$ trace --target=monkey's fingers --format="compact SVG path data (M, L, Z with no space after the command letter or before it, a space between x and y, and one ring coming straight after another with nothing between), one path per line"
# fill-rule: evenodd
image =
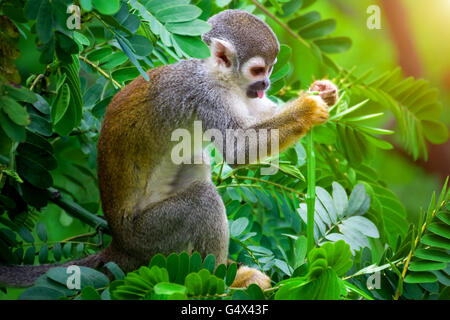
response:
M238 288L246 288L252 284L256 284L263 290L271 287L270 278L259 270L245 266L241 266L237 271L235 279L231 287Z
M310 91L319 91L319 95L325 102L328 106L331 106L335 104L338 99L338 88L331 81L327 80L318 80L320 81L316 81L310 86Z

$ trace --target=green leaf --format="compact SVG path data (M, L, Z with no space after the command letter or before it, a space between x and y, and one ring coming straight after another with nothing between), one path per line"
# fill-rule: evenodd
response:
M39 251L39 263L42 264L46 263L48 260L48 246L45 244Z
M35 20L39 12L39 9L43 0L28 0L25 5L25 16L30 20Z
M333 130L330 126L326 125L322 125L320 126L314 126L312 129L314 134L313 139L317 142L322 144L326 144L330 145L335 143L336 141L336 130Z
M425 136L430 142L434 144L438 144L443 143L447 141L449 136L449 132L447 126L441 122L435 121L426 120L422 120L421 122L423 127L423 132Z
M348 204L347 215L350 216L356 213L361 207L368 196L366 192L363 184L359 184L354 187L350 196L349 202Z
M247 226L249 222L247 218L242 217L232 222L230 231L230 235L233 237L237 237L238 236L244 231Z
M211 26L206 22L202 20L197 19L192 21L177 23L167 23L165 27L169 32L181 35L196 36L201 35L206 32L208 32L211 28Z
M38 222L36 226L36 232L38 236L38 237L41 241L46 242L47 240L47 233L45 224L41 222Z
M1 97L0 98L0 104L3 110L9 117L14 123L20 126L26 126L30 121L29 119L27 110L13 99L7 96L3 96Z
M186 287L179 284L172 283L166 282L159 282L161 283L157 283L154 287L155 294L168 296L172 294L177 293L186 294L188 290Z
M348 200L347 195L344 188L338 183L337 182L333 182L332 184L333 188L333 200L336 210L337 213L339 217L343 217L344 214L347 210L348 204Z
M304 0L291 0L282 5L282 9L283 13L282 16L285 17L291 15L296 12L302 7L303 1Z
M162 1L156 0L152 0L147 2L145 5L147 9L151 11L153 13L155 13L165 8L187 4L191 1L187 0L168 0Z
M46 169L36 162L22 157L17 157L17 170L20 176L26 179L30 183L36 187L44 189L52 186L53 182L52 177Z
M124 273L117 264L111 261L111 262L106 263L105 266L113 275L116 280L122 280L125 278L125 274Z
M247 292L250 298L254 300L265 300L265 297L263 292L259 286L255 284L252 284L247 288Z
M351 107L330 117L330 120L332 120L343 117L344 116L359 109L366 104L369 100L370 99L367 99Z
M55 126L63 117L66 112L69 105L70 99L70 92L69 87L67 83L64 83L58 94L55 104L52 108L51 117L52 115L52 121Z
M53 251L52 249L54 259L59 262L62 256L62 251L61 244L58 242L53 245Z
M82 6L83 10L88 11L88 12L92 10L93 6L92 5L92 0L80 0L81 8Z
M210 254L208 254L204 260L202 267L202 268L206 269L211 273L215 272L214 271L215 265L215 259L214 255Z
M145 80L149 81L149 77L147 73L145 72L140 64L132 51L132 50L120 37L116 37L117 40L124 53L125 53L133 64L139 71Z
M292 48L284 44L281 44L280 46L280 50L277 57L277 61L273 68L272 74L273 73L275 73L279 71L282 67L288 63L290 58L292 54Z
M166 258L161 254L157 254L153 256L150 262L149 267L156 266L160 267L161 268L165 268L166 266Z
M450 255L443 251L436 250L432 249L419 249L415 250L414 255L415 256L422 259L441 262L450 263Z
M66 258L70 257L71 255L72 247L72 243L68 242L65 245L64 243L63 249L63 253Z
M86 287L81 290L81 294L82 300L101 300L101 296L99 294L93 287L89 286L87 287Z
M229 264L226 276L226 280L225 282L227 286L231 286L235 278L237 271L237 264L235 263Z
M169 274L169 278L170 282L176 282L176 280L179 268L180 260L178 254L174 253L172 253L167 257L166 266L167 270Z
M202 292L202 280L199 275L198 273L191 273L186 276L184 284L187 289L189 295L196 296L200 295Z
M304 260L306 256L307 250L307 240L305 236L299 236L295 242L295 246L294 250L295 254L295 262L294 267L295 269L304 264Z
M199 271L201 267L202 261L200 254L198 252L194 252L191 256L189 262L189 272L197 272Z
M156 12L157 19L163 23L174 22L182 22L194 20L200 16L202 12L198 7L191 5L180 5L178 6L168 7L160 10Z
M442 248L448 250L450 250L450 241L444 238L438 236L427 234L421 238L421 242L426 245L433 246L438 248Z
M42 135L46 137L48 137L52 135L52 131L51 124L47 119L36 114L32 113L30 116L31 123L26 128L34 132Z
M95 8L101 13L107 15L112 15L119 11L120 7L120 0L92 0L92 3Z
M411 262L408 268L408 270L413 271L425 271L442 270L446 268L447 264L443 262L423 261L414 261L412 262Z
M27 264L29 265L34 264L35 257L36 251L35 247L33 246L27 249L25 253L23 263L27 265Z
M26 142L27 143L21 143L17 149L18 154L23 157L30 160L34 161L39 164L43 167L48 170L54 170L57 166L57 162L52 153L45 149L40 148L40 147L30 143Z
M64 293L55 289L47 287L41 286L33 286L23 291L19 297L19 300L56 300L60 297L64 296Z
M5 132L8 137L14 141L16 141L20 142L25 141L26 135L25 128L22 126L20 126L11 121L9 117L1 110L0 111L0 123L1 129Z
M371 222L371 221L364 217L358 216L353 216L343 220L342 224L360 232L365 235L369 237L375 238L379 238L379 233L375 224Z
M133 37L129 38L128 39L137 56L143 57L147 56L151 53L153 49L153 45L151 41L149 41L146 37L139 35L134 35Z
M4 87L6 90L6 94L18 101L28 102L29 103L33 103L37 102L37 99L36 94L31 91L27 88L22 86L4 85Z
M19 235L23 238L22 239L29 243L34 243L34 239L30 231L24 226L22 226L18 231Z
M226 275L227 269L225 264L220 264L216 269L214 275L221 279L224 279Z
M374 137L374 136L363 133L363 136L372 144L381 149L386 150L391 150L394 148L392 144L387 141Z
M128 57L122 52L114 52L114 53L100 60L100 67L106 70L114 69L115 68L123 64L128 61Z
M299 32L298 32L300 36L306 39L310 39L322 37L327 35L333 32L336 28L336 21L333 19L326 19L311 24L299 30Z
M350 38L346 37L334 37L332 38L319 39L313 41L320 49L321 50L327 53L339 53L344 52L350 49L352 42Z
M449 227L438 223L431 223L427 228L427 230L437 235L445 238L450 239L450 232Z
M112 53L112 49L109 47L106 47L93 51L87 55L87 57L89 60L94 62L99 61L111 55Z
M319 21L321 17L320 13L316 11L312 11L305 14L292 19L288 22L288 26L293 29L295 30L303 27L312 23Z
M173 34L173 38L184 53L191 57L200 59L204 59L210 57L210 52L208 47L200 38L196 37L191 37L180 35Z
M409 283L431 283L437 281L437 277L433 273L427 272L411 272L406 275L404 282Z
M52 8L49 0L42 0L37 16L36 30L39 38L44 44L48 43L49 41L53 39L53 19Z

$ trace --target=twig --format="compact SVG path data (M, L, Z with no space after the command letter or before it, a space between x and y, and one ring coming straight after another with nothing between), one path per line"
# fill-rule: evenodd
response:
M226 185L222 185L215 187L218 189L226 188L231 187L246 187L261 188L261 186L256 184L230 184Z
M305 194L296 190L279 184L271 181L253 177L248 177L235 175L236 178L244 180L249 180L266 183L291 192L303 197L305 196Z
M119 89L122 88L122 85L121 85L109 75L101 68L97 65L85 57L81 55L79 55L79 58L88 64L95 69L103 76L112 82L115 86L119 88Z
M301 37L297 34L287 25L275 16L270 12L262 5L257 1L255 0L251 0L254 5L256 6L268 16L277 23L284 29L292 36L297 40L300 42L309 49L311 49L311 45L307 42Z
M88 211L76 203L70 200L63 197L59 191L53 188L46 189L51 193L50 200L63 209L69 214L95 228L100 228L104 233L111 234L106 220Z
M45 76L43 74L39 74L34 80L31 85L30 87L30 91L34 91L33 90L39 80Z

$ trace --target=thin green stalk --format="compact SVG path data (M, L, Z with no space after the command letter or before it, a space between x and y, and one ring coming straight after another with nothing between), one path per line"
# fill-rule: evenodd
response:
M313 134L311 130L307 135L307 179L308 185L306 198L307 210L307 248L308 252L313 249L315 244L314 237L314 222L315 200L315 192L316 180L315 171L316 167L313 140Z
M90 212L85 209L76 203L62 196L59 191L53 188L46 189L50 192L50 200L61 208L65 210L68 214L82 221L95 228L99 228L105 233L110 234L110 232L107 221L101 217Z

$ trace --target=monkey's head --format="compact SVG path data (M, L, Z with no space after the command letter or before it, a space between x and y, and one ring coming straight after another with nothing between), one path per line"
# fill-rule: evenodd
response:
M269 26L264 22L255 16L247 12L239 10L225 10L209 19L208 22L213 28L202 36L203 41L210 47L211 55L211 59L218 71L227 74L227 78L237 83L249 98L263 98L265 90L270 87L270 82L269 78L276 60L280 47L277 38Z

